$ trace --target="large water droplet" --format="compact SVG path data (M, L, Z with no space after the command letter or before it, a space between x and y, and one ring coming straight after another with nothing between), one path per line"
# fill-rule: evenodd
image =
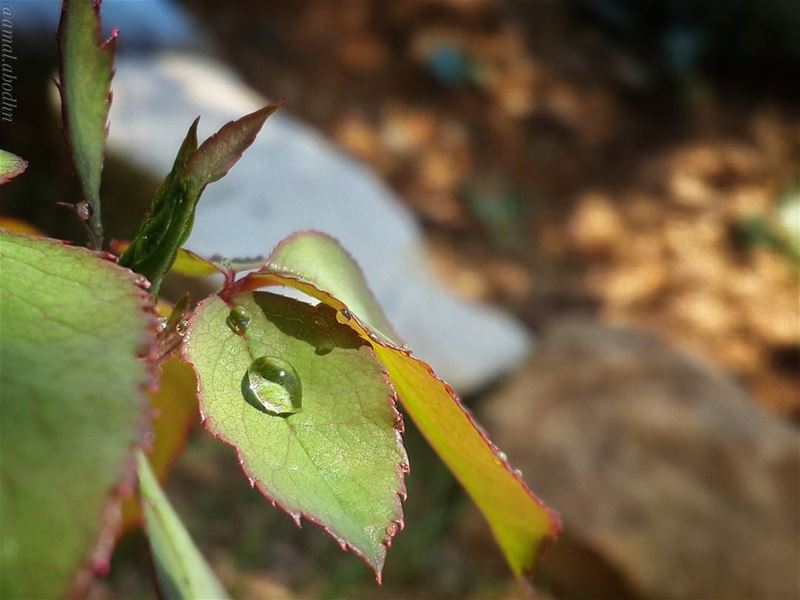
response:
M249 325L251 318L248 309L243 306L238 305L232 308L226 320L226 322L230 329L239 335L243 335Z
M248 368L242 383L242 392L246 401L263 412L275 415L288 415L298 412L302 405L302 387L300 378L293 366L288 362L278 358L263 356L253 361Z

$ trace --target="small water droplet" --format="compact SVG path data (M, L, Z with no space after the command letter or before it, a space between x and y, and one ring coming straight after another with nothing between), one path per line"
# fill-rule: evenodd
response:
M256 484L256 479L252 477L249 477L248 480L251 488L254 488Z
M502 451L498 451L497 454L498 458L500 458L500 460L504 462L508 460L507 454L506 453Z
M83 221L88 221L92 214L92 207L86 200L78 202L75 206L75 212L79 218Z
M372 332L369 335L370 340L371 340L374 342L378 343L380 342L380 338L379 337L376 333Z
M316 330L316 348L315 353L318 355L325 355L329 353L334 349L335 345L331 336L331 325L329 321L318 314L311 317L311 322ZM321 303L317 307L317 311L323 312L329 310L329 307Z
M336 319L339 323L344 324L348 323L352 317L351 312L347 308L343 308L336 313Z
M228 327L235 333L242 336L245 332L250 322L251 318L248 309L243 306L238 305L232 308L226 320Z
M189 326L189 322L186 320L180 320L176 325L175 329L176 333L180 336L184 336Z
M159 331L163 331L167 326L168 320L166 317L159 317L158 322Z
M288 415L298 412L302 405L302 387L300 378L293 366L286 361L274 357L262 356L251 363L247 370L242 383L242 392L246 401L263 412L275 415Z
M523 474L521 470L519 469L514 469L514 474L518 477L522 477Z

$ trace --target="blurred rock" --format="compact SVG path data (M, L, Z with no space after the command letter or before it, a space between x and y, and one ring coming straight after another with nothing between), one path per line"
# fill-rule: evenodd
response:
M496 442L507 452L513 464L522 469L533 489L564 516L564 539L546 550L541 567L557 597L720 598L799 598L800 552L800 439L796 430L757 406L731 379L699 359L670 348L655 337L633 330L606 327L590 320L568 319L554 323L544 334L535 357L487 406L483 417Z
M330 233L346 247L363 268L368 281L395 328L421 358L430 362L442 377L462 393L469 393L519 364L528 353L530 338L521 326L496 310L464 302L445 292L429 269L429 258L419 228L412 215L371 171L333 148L322 136L288 115L286 107L270 119L251 148L226 178L208 187L199 205L194 229L186 246L203 255L221 254L229 257L267 255L275 244L294 231L316 229ZM243 84L229 68L211 59L194 55L157 54L139 58L122 58L117 63L108 147L111 152L160 177L169 171L179 144L193 119L200 114L199 136L205 137L227 122L266 104L267 100ZM363 143L363 128L353 136Z

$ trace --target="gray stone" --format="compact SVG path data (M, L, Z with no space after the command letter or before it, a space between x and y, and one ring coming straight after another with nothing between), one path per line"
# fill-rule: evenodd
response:
M284 237L297 230L317 229L335 236L361 265L375 294L397 330L419 357L429 361L439 374L461 392L467 394L520 363L528 353L530 338L522 327L499 311L462 301L443 290L428 269L425 246L420 231L412 215L371 171L332 147L324 138L292 117L285 108L269 119L253 146L225 179L209 186L200 202L193 232L187 246L203 255L220 254L233 257L263 255ZM108 146L110 151L159 176L167 173L191 121L200 114L200 136L208 136L226 122L264 105L268 101L244 85L230 69L216 61L193 54L156 54L120 58L117 65Z
M535 357L487 405L483 418L496 442L523 471L529 484L564 518L564 541L552 545L542 562L544 574L559 597L720 598L797 599L800 595L800 437L793 427L761 409L734 381L701 359L683 353L642 332L606 327L588 320L567 320L553 324L542 336Z

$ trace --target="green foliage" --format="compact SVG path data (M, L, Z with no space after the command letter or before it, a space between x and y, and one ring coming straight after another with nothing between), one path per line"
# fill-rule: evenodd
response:
M199 552L158 484L147 459L141 452L137 452L137 459L140 495L159 588L163 597L169 600L185 600L205 598L217 600L225 600L228 596Z
M28 163L19 157L4 150L0 149L0 185L6 183L26 170Z
M74 167L79 177L84 198L90 208L88 229L92 246L97 249L101 247L103 234L101 217L100 190L108 116L111 102L111 83L115 50L116 31L109 40L103 42L100 38L99 2L91 2L87 0L65 0L58 34L61 62L59 87L62 99L62 112L66 139Z
M82 248L73 248L53 240L37 239L0 232L0 259L3 268L0 283L0 453L2 457L0 583L0 598L54 598L65 594L95 547L95 560L102 561L109 552L108 539L100 539L114 532L105 516L116 501L113 490L123 480L131 446L139 441L144 415L144 388L151 376L147 363L137 356L152 343L155 317L149 295L140 288L135 275Z
M172 407L168 393L182 394L194 384L191 372L176 370L178 353L195 371L202 420L209 432L235 448L251 484L300 523L301 516L324 527L341 545L359 554L380 576L392 538L403 525L401 501L408 464L401 438L402 421L395 407L396 393L420 430L481 509L516 575L528 573L542 541L557 534L559 519L536 498L463 407L451 388L403 345L370 292L360 269L335 240L318 232L297 233L280 244L264 265L209 261L180 248L190 235L197 203L205 187L225 175L254 140L276 103L229 123L198 147L195 119L138 233L115 265L106 256L51 240L0 233L0 321L0 453L3 459L0 493L0 596L49 598L80 593L88 582L88 567L104 571L117 531L120 496L132 451L145 429L144 390L157 370L153 362L163 359L167 378L154 406ZM62 108L68 144L88 208L89 243L98 248L103 244L99 194L114 45L99 43L99 2L65 0L60 28ZM143 454L136 453L142 506L162 594L169 598L224 597L223 591L163 495ZM181 301L164 327L157 326L153 303L165 275L171 267L199 276L222 271L226 286L191 310L188 300ZM187 426L187 410L163 410L174 422L158 424L154 464L164 471L178 449ZM270 285L288 285L322 301L318 306L253 290ZM0 150L0 184L24 170L25 162ZM236 269L261 268L236 282ZM126 524L135 522L136 510L126 509Z
M271 294L241 294L234 301L249 312L249 323L239 335L226 322L232 309L216 295L200 304L191 322L184 354L194 367L200 383L199 398L207 430L236 448L249 480L299 522L301 515L324 526L343 545L350 546L380 574L387 548L403 517L398 496L404 493L403 474L408 462L399 436L399 414L395 411L393 391L371 348L349 328L338 323L332 310L323 304L315 308L303 302ZM302 385L302 407L297 413L277 417L249 404L243 392L250 363L262 356L277 357L293 366Z
M252 143L267 118L279 107L274 103L224 126L198 148L196 131L199 118L193 122L179 150L172 169L156 193L150 214L142 224L134 240L119 260L120 264L141 273L151 281L153 294L157 294L164 277L174 262L179 248L187 240L192 229L197 202L206 186L224 176Z
M479 507L486 518L514 573L520 577L530 572L543 539L556 536L560 525L558 516L547 508L527 487L518 473L513 472L505 458L474 422L450 387L437 377L429 365L411 355L410 351L394 342L384 332L388 326L359 268L343 248L329 236L312 231L294 234L279 244L262 269L237 282L228 293L232 296L236 293L269 285L288 285L316 298L339 311L340 318L371 344L377 356L383 363L404 407L429 442Z
M295 273L316 284L320 289L333 291L334 295L365 323L374 332L380 333L382 337L395 343L399 343L399 338L372 294L360 269L356 263L337 241L327 235L314 232L303 232L291 236L281 242L274 250L267 261L268 266L278 271Z

